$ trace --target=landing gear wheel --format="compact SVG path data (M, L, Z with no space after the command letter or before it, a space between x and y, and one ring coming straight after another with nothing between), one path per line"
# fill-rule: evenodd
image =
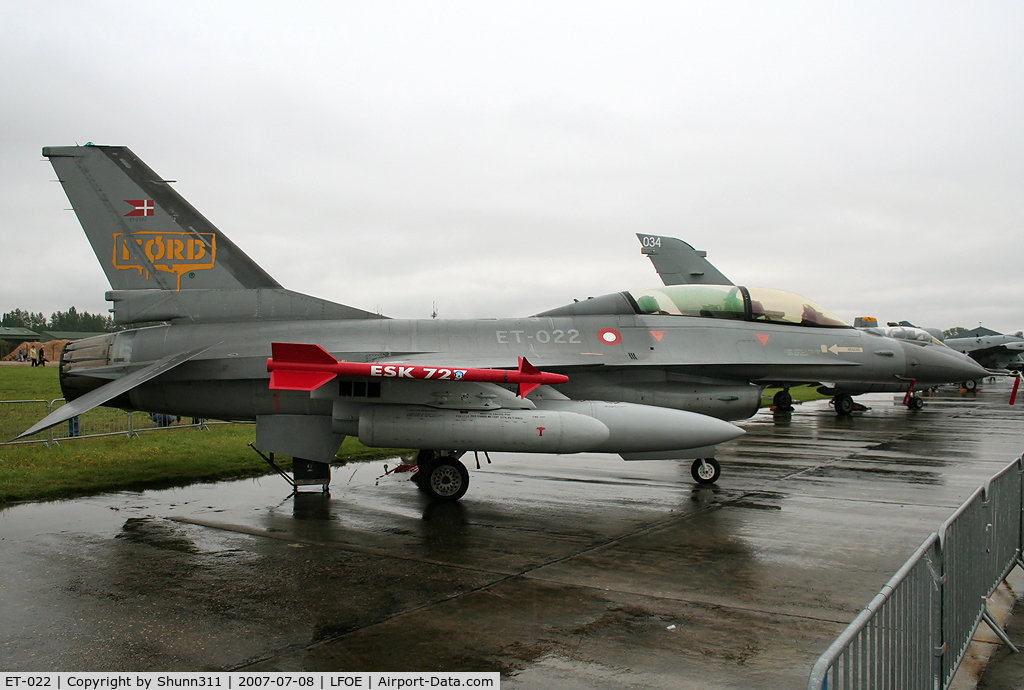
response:
M773 397L773 405L777 410L784 411L793 411L792 402L792 397L788 389L784 389L777 392Z
M715 458L696 459L691 467L691 475L698 484L707 485L715 483L721 475L721 466Z
M972 391L976 390L978 383L976 380L968 380L963 383L963 388L968 391Z
M440 501L456 501L464 496L469 486L469 472L462 462L452 456L441 456L429 464L427 470L422 474L421 487L432 499Z
M833 405L837 414L841 416L847 416L851 415L855 408L855 404L851 395L844 394L834 396Z
M916 396L912 396L908 402L908 408L911 410L921 410L924 406L924 400L921 398Z

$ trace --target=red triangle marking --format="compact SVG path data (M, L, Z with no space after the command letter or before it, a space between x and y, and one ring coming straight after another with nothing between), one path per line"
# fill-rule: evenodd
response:
M762 345L762 346L766 346L768 341L770 337L770 334L756 334L756 336Z
M663 337L665 333L665 331L651 331L652 336L659 342L661 342Z

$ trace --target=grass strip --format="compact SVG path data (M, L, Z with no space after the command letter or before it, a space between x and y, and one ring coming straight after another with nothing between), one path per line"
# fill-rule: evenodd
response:
M0 506L20 501L60 499L113 491L166 488L194 483L265 475L274 472L248 445L255 437L255 426L250 424L214 424L205 432L194 428L166 429L142 433L137 439L117 436L62 441L59 445L46 447L41 444L0 445ZM393 457L403 451L365 447L353 438L346 438L336 459L340 463ZM281 458L278 464L284 469L290 469L290 458Z
M57 364L52 364L42 367L0 365L0 400L42 400L49 401L63 397L59 384L59 373Z
M831 396L821 394L816 389L822 384L804 384L806 385L794 386L789 389L792 399L795 401L807 402L817 400L830 398ZM761 407L771 407L773 396L782 388L769 388L764 390L762 394Z

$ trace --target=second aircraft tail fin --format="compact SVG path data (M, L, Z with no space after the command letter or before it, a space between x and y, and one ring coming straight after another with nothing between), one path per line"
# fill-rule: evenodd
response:
M686 242L675 238L636 233L642 247L642 253L648 256L665 285L698 284L731 285L734 284L706 259L706 252L696 250Z

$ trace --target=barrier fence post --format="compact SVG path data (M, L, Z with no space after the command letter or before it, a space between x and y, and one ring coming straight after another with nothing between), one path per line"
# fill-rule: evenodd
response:
M940 538L935 540L935 550L937 570L932 570L934 592L936 596L929 605L931 621L931 629L930 642L932 649L932 660L931 669L933 690L940 690L942 686L942 673L947 645L944 639L944 621L945 585L947 579L943 543L944 539Z
M44 444L47 448L54 443L53 432L53 427L49 427L47 430L47 439ZM53 412L53 401L47 402L47 415Z

